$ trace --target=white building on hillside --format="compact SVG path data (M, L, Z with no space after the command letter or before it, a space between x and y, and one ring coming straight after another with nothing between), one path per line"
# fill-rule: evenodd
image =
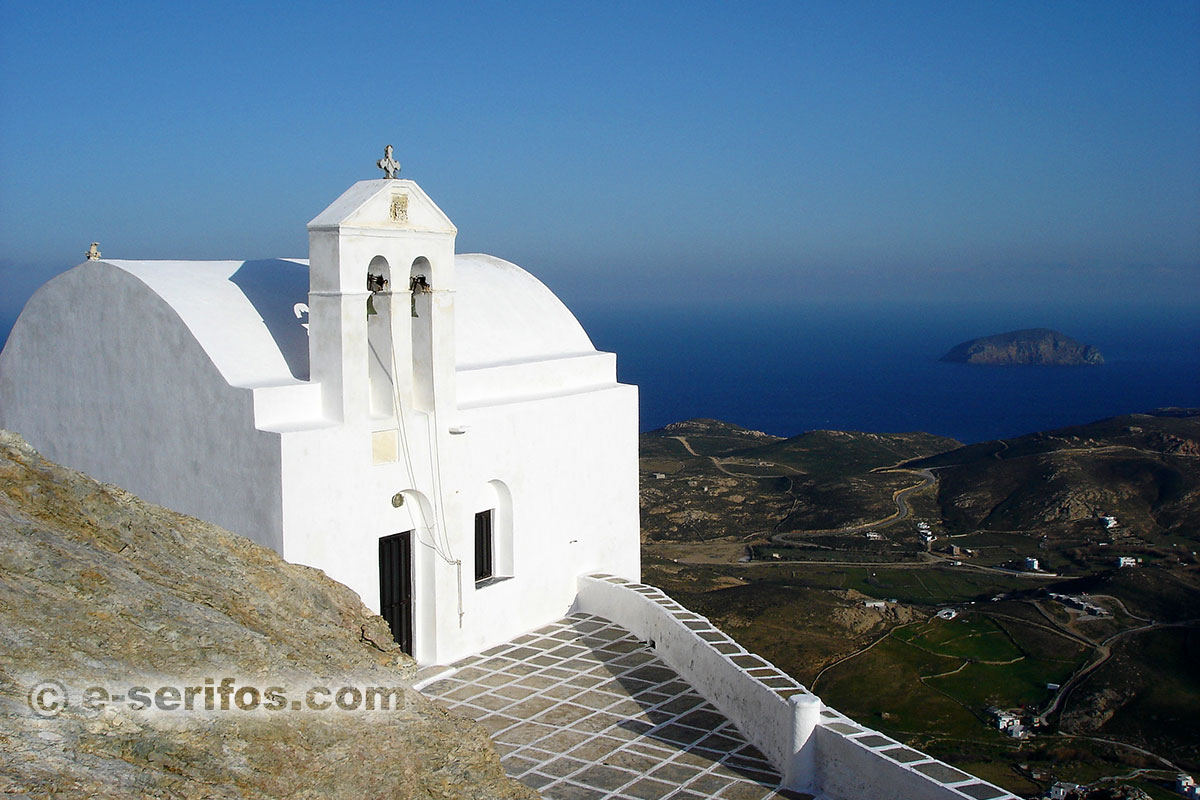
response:
M1049 800L1070 800L1078 796L1078 791L1083 787L1074 783L1062 781L1056 781L1049 790L1046 796Z
M447 663L562 616L576 598L578 575L599 572L639 579L637 388L617 383L614 355L597 351L572 313L535 276L493 256L455 254L456 227L415 182L390 177L355 184L309 223L310 259L206 262L101 260L95 246L81 265L49 281L27 303L0 357L0 426L18 432L48 457L182 512L218 523L349 585L390 622L397 638L421 663Z
M25 307L0 357L0 426L20 433L49 458L131 490L144 498L225 526L352 587L390 623L397 639L424 665L448 665L477 653L509 669L523 663L534 680L519 703L494 693L482 669L453 671L489 711L503 708L509 722L548 731L571 720L586 728L590 745L626 741L603 734L617 730L720 750L741 759L742 745L710 728L728 718L790 790L825 800L1016 800L1015 796L854 722L652 586L640 584L637 390L617 382L614 355L597 351L571 312L536 278L511 263L486 255L455 255L456 227L414 182L395 179L389 152L381 162L389 177L357 183L309 223L310 260L155 262L104 260L94 246L86 262L43 285ZM586 688L604 681L596 671L628 683L638 708ZM557 630L548 644L527 633L570 614L581 620L576 631ZM542 674L550 673L596 698L569 704ZM679 730L641 712L679 704ZM586 635L609 624L629 632L616 640ZM658 795L674 786L656 779L630 785ZM595 649L625 645L613 662L597 660ZM618 796L598 787L613 778L606 772L587 796ZM728 769L773 778L733 759ZM748 780L755 798L769 793L757 777ZM693 689L720 713L694 706ZM561 633L583 645L557 644ZM669 669L646 664L658 657Z

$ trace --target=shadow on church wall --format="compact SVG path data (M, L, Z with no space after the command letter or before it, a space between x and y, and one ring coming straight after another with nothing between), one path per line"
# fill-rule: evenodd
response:
M297 304L307 304L309 285L309 271L307 266L282 259L264 259L244 262L230 279L243 293L260 316L280 350L293 377L307 381L310 374L308 332L308 314L306 310L298 314Z

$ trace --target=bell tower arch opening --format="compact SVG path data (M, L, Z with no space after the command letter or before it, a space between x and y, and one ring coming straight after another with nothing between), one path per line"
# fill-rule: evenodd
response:
M427 257L419 256L412 262L409 278L409 288L411 292L411 330L414 403L421 409L433 409L433 332L432 323L434 299L433 267Z
M393 318L395 311L393 300L394 296L390 263L382 256L374 256L367 267L366 288L368 292L365 311L366 317L368 351L369 403L370 415L378 417L391 415L395 412L396 382L396 359L392 331Z

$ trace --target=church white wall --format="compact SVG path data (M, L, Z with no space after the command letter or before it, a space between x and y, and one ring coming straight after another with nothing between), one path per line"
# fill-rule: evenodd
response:
M484 496L488 480L501 480L512 495L512 578L476 589L472 580L466 589L464 626L449 652L452 658L465 656L544 624L569 609L577 593L577 575L600 571L638 580L640 575L636 387L611 383L607 388L460 411L459 421L467 432L451 438L464 489ZM461 545L469 578L474 576L473 516L484 507L469 496L462 509L461 528L467 535Z
M455 608L455 569L436 554L446 548L436 539L441 531L432 510L432 477L424 457L414 459L412 474L406 461L373 465L371 442L372 424L364 423L282 432L281 470L284 540L281 554L288 560L322 569L329 576L355 590L370 609L379 612L378 553L379 538L414 530L414 599L416 608L414 654L421 662L437 660L437 608L448 603ZM413 453L428 453L428 416L414 412L405 421ZM393 506L392 497L401 493L406 501L400 507Z
M544 396L550 396L615 383L616 354L601 352L590 353L536 361L457 370L456 374L458 403L460 408L470 408Z
M407 413L405 426L412 463L372 464L370 430L394 425L384 418L353 430L340 427L283 433L284 557L318 567L357 591L370 608L379 611L378 538L415 529L421 558L416 571L415 655L421 663L447 662L507 640L565 613L575 599L577 575L600 570L637 580L639 573L636 387L612 384L601 389L467 410L448 421L423 413ZM510 497L511 508L497 508L496 533L511 525L511 556L498 549L495 574L508 578L476 589L474 578L474 514L493 506L502 492ZM396 492L406 496L399 509L391 502ZM435 436L440 448L435 456L428 445ZM434 470L440 466L442 479L435 483ZM466 431L451 435L450 426Z
M253 393L229 385L174 310L137 278L122 269L100 262L84 264L50 281L33 296L21 314L0 357L0 426L19 432L46 457L132 491L143 498L216 523L278 550L281 546L278 438L254 429Z

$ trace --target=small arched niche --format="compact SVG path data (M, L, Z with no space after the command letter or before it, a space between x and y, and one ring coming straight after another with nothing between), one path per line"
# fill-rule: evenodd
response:
M393 288L390 264L384 256L376 256L368 264L366 279L366 287L369 292L366 309L368 338L368 372L370 388L370 411L373 416L388 416L393 414L396 393L395 374L396 368L392 334L392 320L395 310L392 302Z

